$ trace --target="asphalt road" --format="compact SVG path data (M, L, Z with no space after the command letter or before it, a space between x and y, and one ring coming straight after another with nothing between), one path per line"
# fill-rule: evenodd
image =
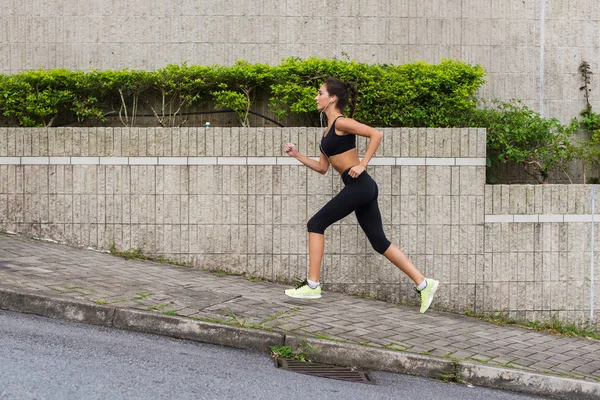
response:
M274 368L274 361L265 355L252 352L132 332L115 330L22 314L0 311L0 399L242 399L400 399L423 400L450 399L473 400L519 400L540 398L481 388L474 388L415 377L372 371L375 386L307 376Z

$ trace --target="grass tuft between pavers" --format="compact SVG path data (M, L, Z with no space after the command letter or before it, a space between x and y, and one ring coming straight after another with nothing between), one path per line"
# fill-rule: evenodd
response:
M573 323L566 323L561 321L554 317L550 322L540 321L528 321L511 318L504 313L476 313L470 310L465 310L464 314L469 317L502 326L512 325L552 334L573 337L583 337L600 340L600 333L594 327L584 327L583 323L578 325Z

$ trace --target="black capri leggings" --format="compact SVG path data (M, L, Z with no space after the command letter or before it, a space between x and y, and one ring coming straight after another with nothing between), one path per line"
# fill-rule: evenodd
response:
M364 171L357 178L353 178L348 175L349 170L344 171L341 177L345 185L343 189L309 220L307 224L308 232L323 234L327 227L347 216L354 211L358 221L375 251L381 254L385 252L389 247L391 243L386 237L383 229L381 215L379 210L377 201L378 195L378 188L376 182Z

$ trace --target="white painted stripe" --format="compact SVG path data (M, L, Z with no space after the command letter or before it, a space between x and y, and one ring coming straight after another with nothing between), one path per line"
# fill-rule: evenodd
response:
M534 214L530 215L514 215L514 222L530 223L533 222L539 222L539 215L537 214Z
M247 157L247 165L277 165L277 158L275 157Z
M294 158L290 157L277 157L276 161L277 163L277 165L292 165L296 166L298 165L302 165L302 163Z
M459 166L486 166L486 158L456 158L456 165Z
M426 165L439 166L454 166L455 164L455 158L426 158L425 163Z
M19 157L0 157L0 165L17 165L21 164L21 158Z
M542 214L540 215L539 216L539 222L563 222L564 220L564 215L562 214Z
M512 215L485 215L484 220L484 222L489 223L496 223L513 222L514 220L514 216Z
M44 165L49 164L58 165L62 164L69 165L302 165L299 161L291 157L245 157L241 156L235 157L35 157L30 156L26 157L0 157L0 164L9 164ZM461 165L465 166L480 165L485 166L485 158L429 158L421 157L417 158L403 157L373 157L369 164L373 166L391 166L395 165L422 166L426 165L441 166L448 166ZM319 161L320 157L308 157L313 160Z
M396 159L392 157L376 157L378 158L373 158L369 161L369 165L372 166L392 166L396 165Z
M188 165L216 165L217 163L217 157L188 157Z
M47 165L50 163L49 158L50 157L21 157L21 164L26 165Z
M246 157L217 157L217 165L247 165L247 162Z
M101 157L100 160L100 164L103 165L128 165L129 163L129 158L127 157Z
M159 165L187 165L188 161L187 157L159 157L158 159Z
M100 157L71 157L71 164L74 165L99 165L100 163Z
M53 165L68 165L72 162L70 162L70 157L50 157L50 164Z
M592 217L590 214L582 215L571 215L565 214L564 217L564 222L592 222Z
M129 165L157 165L158 163L158 157L129 157Z
M396 165L418 166L422 166L425 165L426 158L396 158Z
M506 222L523 223L580 223L585 223L592 222L592 216L589 214L508 214L504 215L485 215L484 218L485 223L502 223ZM593 220L600 223L600 215L594 215Z

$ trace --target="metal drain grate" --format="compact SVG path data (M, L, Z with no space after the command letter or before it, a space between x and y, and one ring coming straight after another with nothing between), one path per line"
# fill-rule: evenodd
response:
M276 363L277 367L299 373L304 374L332 379L361 383L372 384L374 383L370 377L366 372L350 368L312 362L302 362L293 360L277 358Z

